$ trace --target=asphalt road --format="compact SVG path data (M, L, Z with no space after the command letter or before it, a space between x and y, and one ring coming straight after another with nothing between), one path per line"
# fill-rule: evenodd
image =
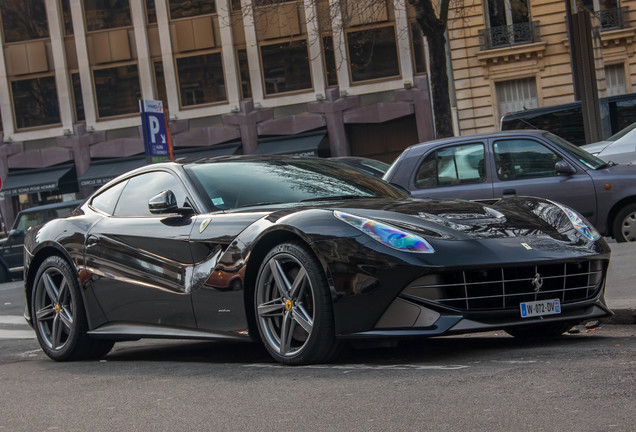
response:
M222 342L147 341L120 343L103 361L56 363L45 358L34 339L9 339L0 335L0 386L3 396L0 402L0 431L9 431L255 431L274 430L345 431L633 431L636 424L636 326L603 325L593 330L578 326L579 332L551 341L521 341L498 332L435 339L402 344L396 348L347 350L335 364L303 367L284 367L273 362L259 345ZM20 283L0 285L0 327L13 332L27 330L22 323L1 323L23 312Z

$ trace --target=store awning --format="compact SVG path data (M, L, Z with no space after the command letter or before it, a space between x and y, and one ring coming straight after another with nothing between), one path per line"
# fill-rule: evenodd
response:
M92 162L88 170L78 178L79 187L94 186L100 186L120 175L146 164L146 158L135 158L133 159L112 159L101 161Z
M68 193L77 191L77 179L74 165L66 165L62 167L54 167L45 169L27 170L23 172L9 173L3 184L0 192L5 196L12 196L42 192L47 191L55 191L61 193Z
M259 154L298 155L301 156L319 156L319 150L323 149L327 152L329 148L325 133L299 136L281 139L282 138L274 139L260 140L257 148L254 153Z

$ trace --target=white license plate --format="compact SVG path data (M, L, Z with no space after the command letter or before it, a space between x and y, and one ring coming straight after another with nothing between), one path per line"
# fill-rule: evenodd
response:
M561 314L561 307L559 299L549 299L551 300L546 300L530 302L526 302L520 303L520 307L521 317L524 318L536 316L540 316L557 314Z

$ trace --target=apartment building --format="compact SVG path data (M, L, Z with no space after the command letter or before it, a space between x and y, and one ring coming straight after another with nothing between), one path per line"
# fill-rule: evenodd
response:
M0 119L0 179L0 208L6 229L21 208L84 197L121 172L145 163L139 108L139 99L162 100L168 110L170 131L176 155L207 155L275 153L368 156L391 161L405 146L434 137L426 68L425 45L406 0L341 1L337 0L3 0L0 4Z
M498 130L500 118L507 113L533 108L574 102L574 94L569 41L566 22L566 7L571 2L560 0L467 0L453 10L452 18L449 22L449 35L456 103L458 132L463 135ZM597 82L600 96L612 96L636 92L636 59L633 46L636 32L634 25L636 2L631 0L578 0L577 5L579 11L588 10L593 16Z

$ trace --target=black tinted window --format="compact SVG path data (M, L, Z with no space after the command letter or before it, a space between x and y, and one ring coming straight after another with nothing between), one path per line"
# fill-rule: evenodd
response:
M157 171L139 175L130 179L126 185L116 206L114 215L120 217L130 217L151 216L148 206L148 200L163 191L170 190L175 194L178 205L182 206L186 200L186 194L184 188L174 176L166 172Z
M123 181L109 188L93 198L91 202L91 206L98 210L108 214L113 214L115 206L116 205L122 190L125 185L126 185L127 181Z
M484 155L484 144L476 143L448 147L437 150L427 156L418 169L416 174L415 185L419 188L424 188L455 185L480 183L485 181L486 173Z
M204 195L213 207L221 210L270 203L291 203L340 197L383 197L402 198L406 195L389 184L370 175L338 163L316 160L287 159L274 161L248 160L191 165L186 168L200 186Z

